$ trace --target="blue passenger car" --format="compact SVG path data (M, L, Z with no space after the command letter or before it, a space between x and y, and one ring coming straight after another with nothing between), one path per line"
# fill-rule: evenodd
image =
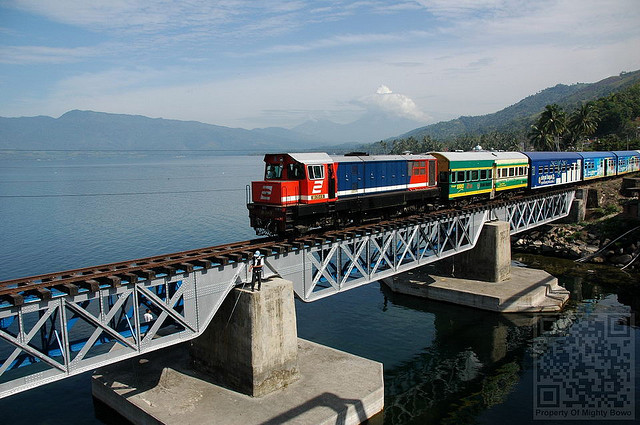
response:
M338 164L337 175L338 197L365 195L384 192L425 189L436 185L435 176L435 157L428 155L384 155L382 156L332 156L333 161ZM416 173L416 166L421 169L421 173Z
M581 174L582 158L579 154L571 152L523 152L530 160L529 189L537 189L573 183L581 181Z
M580 154L583 159L583 180L588 180L597 178L601 178L609 176L616 175L616 164L617 158L613 152L581 152Z
M640 171L640 151L613 151L617 159L617 173L618 175Z

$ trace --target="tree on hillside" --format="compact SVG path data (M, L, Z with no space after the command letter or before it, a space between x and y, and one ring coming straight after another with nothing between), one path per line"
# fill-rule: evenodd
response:
M599 120L598 111L593 103L584 103L570 115L568 125L572 141L575 142L576 146L579 150L583 149L583 143L585 138L595 133L598 127Z
M529 139L533 145L535 149L539 151L543 151L553 149L554 145L553 143L553 139L550 134L546 133L542 127L538 125L532 125L530 130L528 134Z
M554 142L555 151L561 151L560 141L562 136L565 132L567 127L566 124L566 114L560 106L556 104L547 105L538 120L537 127L539 128L552 138Z

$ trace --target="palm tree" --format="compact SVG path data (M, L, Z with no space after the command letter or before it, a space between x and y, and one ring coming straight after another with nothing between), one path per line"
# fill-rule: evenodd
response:
M558 104L546 105L545 110L541 114L538 121L538 127L553 138L556 150L556 151L560 151L560 139L566 130L566 115L563 109Z
M554 148L553 147L553 139L551 135L545 132L541 126L537 125L532 125L528 134L529 139L532 143L535 149L542 151Z
M587 137L594 133L597 129L599 121L598 111L593 103L587 103L582 105L572 113L569 119L569 128L574 138L582 143L585 137ZM582 150L582 145L579 149Z

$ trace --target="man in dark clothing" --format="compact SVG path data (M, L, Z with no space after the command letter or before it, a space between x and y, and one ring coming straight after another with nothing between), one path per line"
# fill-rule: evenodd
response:
M254 254L250 268L252 272L251 289L253 293L256 281L257 281L258 285L258 291L260 291L261 287L262 274L263 264L263 258L260 252L256 251Z

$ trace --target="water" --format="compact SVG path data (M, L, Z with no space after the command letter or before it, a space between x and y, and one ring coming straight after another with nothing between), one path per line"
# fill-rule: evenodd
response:
M565 323L576 325L594 323L597 311L606 311L639 341L640 331L625 321L639 297L620 288L634 278L605 269L523 255L519 261L550 269L572 293L572 304L560 315L500 315L458 306L393 294L377 283L309 304L297 302L298 332L301 337L384 363L386 424L462 423L541 423L533 420L534 370L536 347L540 346L540 322L552 326ZM245 206L245 185L263 175L261 157L166 156L113 158L0 159L0 280L141 257L253 238ZM18 424L119 423L110 411L94 410L88 373L0 400L0 422ZM636 343L632 366L636 394L640 394L637 362L640 357ZM51 196L84 194L92 196Z

